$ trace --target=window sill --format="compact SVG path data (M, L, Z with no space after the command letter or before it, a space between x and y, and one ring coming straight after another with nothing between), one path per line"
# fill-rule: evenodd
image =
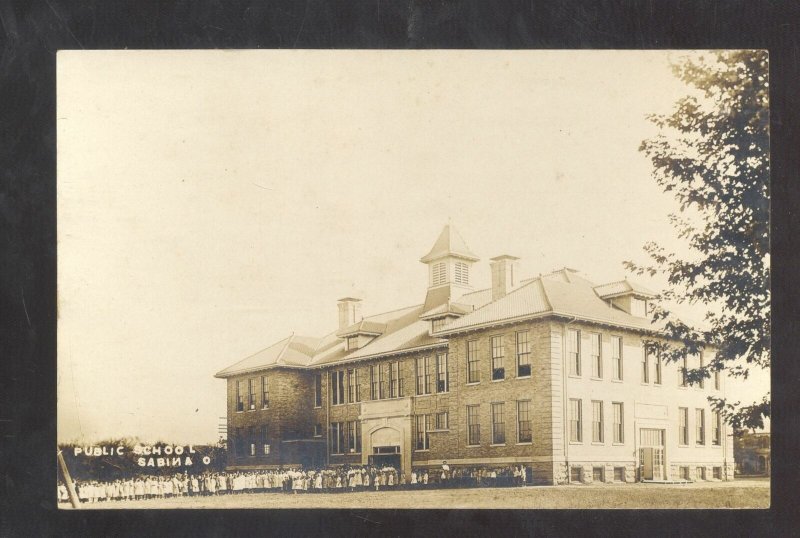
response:
M493 379L490 381L495 382L500 382L505 381L505 378L500 378L502 379Z
M581 441L569 441L569 444L572 445L583 445L583 442Z
M428 452L431 450L429 449L415 449L414 452Z
M494 444L495 443L488 445L491 447L505 447L506 445L506 443Z
M516 379L531 379L532 376L530 375L527 375L523 376L517 376Z
M530 441L526 442L517 442L516 445L521 446L531 446L532 444L532 442Z
M589 378L592 380L601 381L604 379L601 377L597 377L593 376Z
M478 382L471 382L465 383L465 386L472 386L479 385L480 383L480 381L476 381Z
M687 448L690 446L687 444L680 444L679 442L678 447L681 448Z
M593 442L595 441L591 442L591 445L596 446L605 446L605 443L601 441L602 442Z
M466 448L479 448L482 446L479 444L470 444L466 445Z
M612 446L623 446L626 444L623 442L614 442L613 441Z
M610 381L613 383L623 383L623 380L621 379L611 379Z
M571 374L572 373L568 374L569 379L570 378L580 379L583 377L579 374Z

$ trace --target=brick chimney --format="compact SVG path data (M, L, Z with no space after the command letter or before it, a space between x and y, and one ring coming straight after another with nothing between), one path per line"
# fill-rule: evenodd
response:
M338 300L339 322L339 331L357 322L362 320L361 309L361 299L350 297L345 297Z
M490 259L490 263L492 279L492 301L502 298L506 295L516 286L515 263L519 258L509 255L502 255Z

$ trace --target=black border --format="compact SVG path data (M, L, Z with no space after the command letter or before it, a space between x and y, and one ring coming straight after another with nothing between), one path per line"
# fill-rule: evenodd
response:
M732 0L728 2L675 0L513 1L441 0L379 1L281 0L270 2L238 0L190 1L48 0L0 4L0 232L2 317L0 359L0 536L89 534L189 536L247 534L320 535L475 534L708 534L718 532L735 535L793 533L793 493L800 492L797 467L791 459L798 446L798 399L796 395L798 339L790 324L800 313L794 276L800 260L794 231L798 223L798 114L800 7L796 1ZM414 511L378 510L254 511L226 510L146 511L57 511L54 506L56 377L55 60L57 50L125 48L389 48L542 49L629 48L765 48L770 50L772 126L772 215L774 332L772 509L767 511L581 511L459 510Z

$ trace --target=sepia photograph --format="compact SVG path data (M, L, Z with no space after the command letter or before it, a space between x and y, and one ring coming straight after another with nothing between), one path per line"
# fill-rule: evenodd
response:
M766 50L60 50L57 54L57 440L53 460L59 509L703 509L766 509L770 507L770 364L771 358L769 57Z

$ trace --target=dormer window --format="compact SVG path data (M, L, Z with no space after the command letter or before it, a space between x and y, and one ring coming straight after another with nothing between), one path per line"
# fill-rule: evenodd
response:
M647 313L647 309L646 308L647 304L645 300L633 297L631 297L630 302L630 315L638 317L646 317Z
M438 318L440 319L436 319L432 320L432 332L437 332L443 329L447 322L447 318Z
M469 268L468 264L461 262L455 262L455 283L459 284L468 285L469 283Z
M346 342L347 350L353 350L358 349L358 339L359 339L358 335L354 335L356 336L351 336L347 337Z

